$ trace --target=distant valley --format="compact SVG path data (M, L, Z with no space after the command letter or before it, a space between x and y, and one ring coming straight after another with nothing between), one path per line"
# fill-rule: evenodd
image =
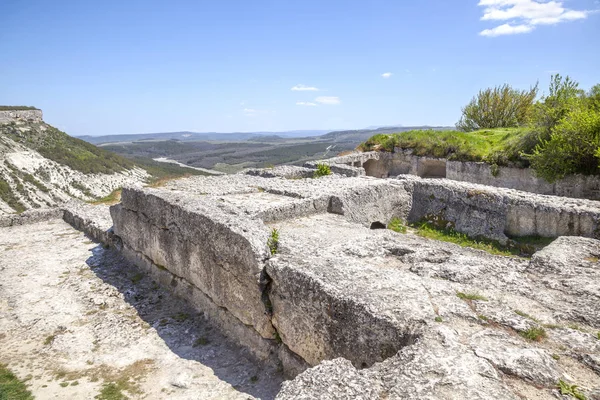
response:
M436 127L422 126L410 127L398 126L372 129L337 131L332 132L315 130L301 131L233 133L212 133L180 132L95 136L80 136L79 138L129 158L137 158L170 159L189 166L214 170L232 174L245 168L262 168L274 165L287 164L300 165L304 162L336 155L348 151L354 150L358 145L374 135L421 129L446 130L453 127Z

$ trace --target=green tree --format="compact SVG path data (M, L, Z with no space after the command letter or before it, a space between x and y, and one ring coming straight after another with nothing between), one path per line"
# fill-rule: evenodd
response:
M522 90L513 89L509 84L481 90L462 110L462 115L460 120L456 125L458 129L467 132L482 129L516 127L527 124L538 90L538 84L528 90Z
M533 123L536 129L540 134L539 140L546 140L550 134L552 129L571 111L581 106L581 102L585 92L579 88L579 84L568 76L563 78L559 73L551 76L551 81L548 95L543 97L535 106L534 110Z

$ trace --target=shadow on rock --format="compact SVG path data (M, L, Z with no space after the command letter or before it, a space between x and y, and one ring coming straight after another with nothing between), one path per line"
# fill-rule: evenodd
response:
M211 368L218 378L230 384L237 390L262 399L274 399L280 388L283 376L276 366L268 365L258 360L246 349L227 338L226 334L213 327L203 314L178 297L173 296L170 292L161 287L113 249L106 249L99 245L92 249L92 255L86 261L94 273L105 282L117 288L127 302L135 308L140 318L149 324L158 334L173 353L182 358L195 361ZM174 375L172 386L183 387Z

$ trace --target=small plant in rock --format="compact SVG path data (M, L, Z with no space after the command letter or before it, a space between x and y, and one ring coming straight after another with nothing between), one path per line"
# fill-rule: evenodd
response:
M531 320L539 323L539 320L536 318L520 310L514 310L514 312L518 315Z
M178 322L182 322L186 321L189 317L189 314L181 312L173 316L173 319Z
M547 337L546 331L545 331L543 327L533 327L523 331L519 332L520 335L526 339L533 341L540 341L543 339Z
M444 321L443 320L442 317L438 316L436 316L435 319L435 321L440 323Z
M402 221L398 218L393 218L388 224L387 228L395 232L404 234L407 233L407 228Z
M552 353L552 358L555 360L559 360L560 358L560 356L559 355L554 353L553 355Z
M566 382L561 379L561 380L558 381L557 387L562 395L566 395L571 396L579 400L587 400L586 396L578 390L578 386L576 385L570 385Z
M488 299L484 296L480 295L476 293L469 293L457 292L456 294L458 298L462 299L463 300L473 300L484 301L488 301Z
M270 236L267 243L268 246L272 255L273 255L277 254L279 246L279 230L275 228L274 227L271 231Z
M193 347L205 346L205 345L209 344L209 340L205 337L200 337L194 342Z
M315 178L323 177L324 176L331 175L331 169L329 165L321 163L319 163L318 165L317 163L317 168L313 176Z
M478 315L478 319L483 320L481 321L486 321L486 322L490 319L487 316L483 315Z
M598 332L597 333L597 339L600 340L600 331Z
M47 336L44 341L44 345L49 345L53 343L56 337L56 335L54 334Z

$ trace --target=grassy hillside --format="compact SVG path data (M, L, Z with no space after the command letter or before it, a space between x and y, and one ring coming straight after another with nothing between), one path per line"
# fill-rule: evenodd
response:
M82 140L72 137L61 131L47 124L27 124L27 131L22 131L15 123L11 124L0 125L0 133L27 147L38 151L42 156L80 172L87 174L96 173L111 174L138 167L146 170L153 178L158 179L188 175L203 175L203 172L178 166L174 164L160 163L144 157L137 157L130 159L98 147Z
M391 134L383 134L375 135L359 146L362 151L369 151L376 150L393 152L395 148L406 149L413 149L415 155L422 156L428 156L460 161L484 161L501 165L510 164L517 164L521 166L526 166L528 162L518 151L528 136L528 130L524 128L500 128L498 129L487 129L470 132L450 131L416 130Z
M28 131L23 131L15 123L0 125L0 134L4 135L25 146L37 151L44 157L86 174L95 173L110 174L133 168L134 164L125 158L99 148L82 140L74 138L59 130L47 124L28 124Z

